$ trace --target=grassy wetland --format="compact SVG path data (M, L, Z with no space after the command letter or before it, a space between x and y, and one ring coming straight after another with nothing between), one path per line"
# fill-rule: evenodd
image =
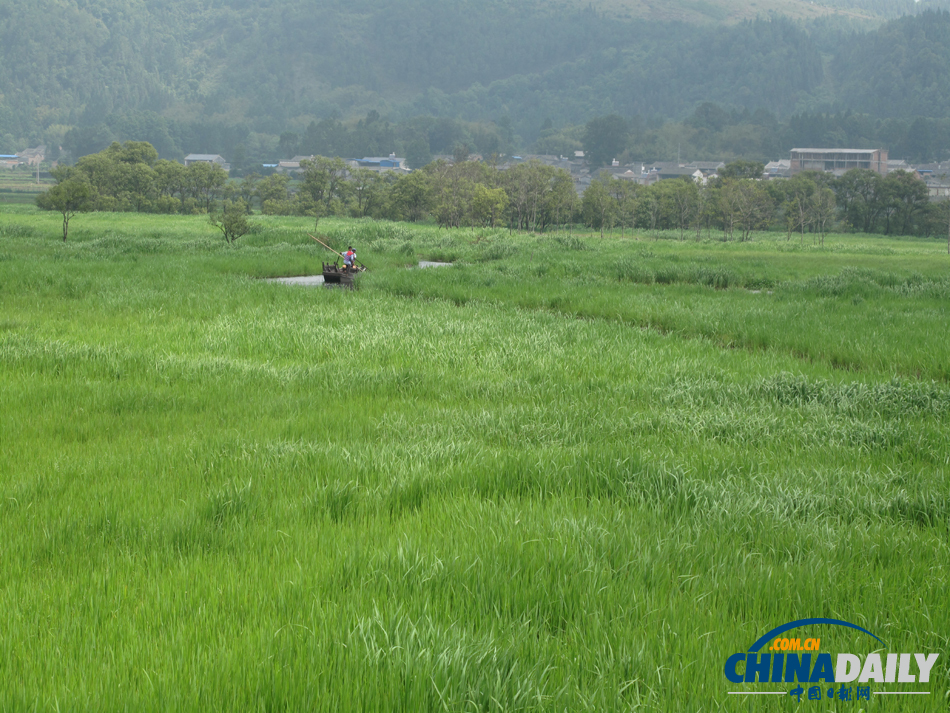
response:
M821 248L766 233L744 244L648 236L527 235L354 221L322 220L318 230L340 248L352 243L370 268L356 291L288 287L259 278L318 273L326 253L308 237L305 219L254 217L254 231L228 247L205 218L101 214L78 216L64 245L58 216L11 204L0 211L0 710L614 711L786 710L799 707L789 695L741 697L730 690L789 690L790 684L731 684L723 675L724 660L781 623L812 616L851 620L883 638L889 651L941 653L922 696L872 696L870 703L808 702L816 710L947 711L950 626L950 263L944 242L834 235ZM825 651L869 652L866 635L833 628L815 631ZM406 269L420 259L454 261L452 268Z

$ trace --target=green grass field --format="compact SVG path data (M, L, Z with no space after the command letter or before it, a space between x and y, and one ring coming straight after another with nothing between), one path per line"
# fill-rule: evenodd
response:
M950 705L950 347L950 265L945 242L834 235L820 248L761 233L750 243L568 235L522 235L359 221L322 220L318 230L340 248L352 243L369 269L356 291L283 286L258 278L318 273L327 253L306 236L307 220L254 217L254 231L229 248L204 217L91 214L75 217L64 245L59 217L27 206L2 206L0 227L0 711L762 711L946 711ZM732 684L723 676L725 659L781 623L808 617L836 618L863 626L886 641L886 652L940 652L929 684L869 684L873 690L927 690L928 696L873 696L868 704L729 694L736 691L788 691L793 684ZM830 625L800 633L821 638L821 651L869 653L868 636ZM453 261L453 268L406 269L420 259Z

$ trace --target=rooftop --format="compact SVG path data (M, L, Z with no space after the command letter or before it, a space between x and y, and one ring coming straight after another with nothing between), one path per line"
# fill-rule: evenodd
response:
M872 153L880 149L854 149L832 148L792 148L791 152L822 153L857 154L863 154Z

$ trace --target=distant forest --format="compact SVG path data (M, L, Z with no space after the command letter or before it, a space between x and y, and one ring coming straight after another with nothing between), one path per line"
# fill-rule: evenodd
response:
M950 116L950 14L948 1L825 0L823 4L889 15L911 12L868 31L838 18L802 24L774 16L734 25L698 26L617 18L567 4L422 0L307 0L235 0L226 4L209 0L42 0L27 4L0 0L0 154L45 142L55 157L71 160L103 149L115 140L148 140L164 158L177 159L189 152L222 153L237 169L301 153L345 156L450 153L459 143L481 153L560 152L583 146L583 127L596 116L621 115L629 126L628 156L649 160L710 157L767 159L784 156L791 144L867 143L889 147L892 156L926 160L944 158L950 146L945 118Z
M504 169L457 154L452 161L434 160L420 170L401 174L349 168L342 158L319 157L301 160L302 176L246 174L240 181L231 181L220 166L198 161L186 167L177 162L159 158L156 150L146 142L127 142L81 158L75 166L60 166L51 171L58 184L36 198L39 207L63 214L63 241L67 240L68 222L76 213L90 210L208 214L230 243L251 229L245 217L256 204L264 214L308 216L317 228L322 217L337 215L404 221L432 220L445 227L507 226L511 229L545 232L580 223L603 231L612 229L679 230L681 239L694 230L697 239L722 230L722 239L748 240L754 230L783 229L789 241L795 232L804 244L806 232L822 243L826 232L836 229L902 235L945 235L950 217L950 201L930 202L926 185L913 174L898 170L883 176L869 169L854 169L839 177L806 171L783 181L760 181L764 164L740 160L726 165L703 186L692 180L662 180L648 186L604 174L593 180L580 199L569 171L529 160Z

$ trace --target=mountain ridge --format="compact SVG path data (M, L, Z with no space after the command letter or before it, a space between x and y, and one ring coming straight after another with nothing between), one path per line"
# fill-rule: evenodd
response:
M0 0L0 151L41 143L57 144L72 127L94 127L116 115L146 116L216 128L241 124L247 131L276 136L327 118L354 118L375 111L397 122L421 113L477 121L510 121L515 132L531 143L545 119L563 125L614 112L629 116L683 118L705 100L740 109L765 108L782 117L803 109L832 109L844 97L848 108L875 112L867 97L885 84L897 101L888 110L939 115L950 103L950 88L939 78L950 75L944 30L950 23L938 12L935 37L929 37L912 16L862 33L852 21L881 23L890 15L950 6L948 0L822 0L777 0L767 6L823 14L822 24L806 25L775 14L747 20L763 0L602 0L549 2L402 0L233 1L225 5L212 0L39 0L29 5L14 0ZM913 63L887 48L895 42L911 45ZM865 67L874 67L875 76L864 78ZM688 13L708 19L691 23ZM863 45L881 48L867 53Z

